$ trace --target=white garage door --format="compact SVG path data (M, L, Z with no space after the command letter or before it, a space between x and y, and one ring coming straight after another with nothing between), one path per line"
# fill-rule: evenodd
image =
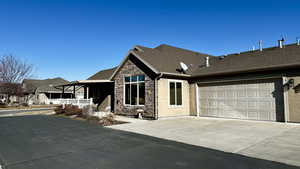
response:
M253 120L276 121L276 112L283 109L277 107L281 106L283 101L281 97L282 92L278 92L278 84L280 84L280 80L272 80L268 81L260 81L244 82L224 84L214 84L203 86L199 85L199 92L198 96L199 102L199 112L201 116L223 117L226 118L249 119ZM276 107L276 102L278 104Z

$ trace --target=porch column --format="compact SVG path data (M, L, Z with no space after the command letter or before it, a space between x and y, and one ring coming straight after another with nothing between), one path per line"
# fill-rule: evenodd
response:
M87 88L88 87L84 86L84 99L87 99Z
M87 99L89 99L89 87L87 87Z
M51 93L49 93L49 97L51 100Z
M65 97L64 96L64 92L65 86L63 86L62 89L62 97L61 98Z
M75 85L73 85L73 92L74 98L76 98L75 91L76 93L75 89Z

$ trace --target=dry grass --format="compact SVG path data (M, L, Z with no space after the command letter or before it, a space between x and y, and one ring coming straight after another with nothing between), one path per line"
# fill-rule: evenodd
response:
M42 108L53 108L53 109L59 105L31 105L27 106L21 105L17 106L13 105L15 106L4 106L6 107L0 106L0 110L8 110L23 109L27 109Z

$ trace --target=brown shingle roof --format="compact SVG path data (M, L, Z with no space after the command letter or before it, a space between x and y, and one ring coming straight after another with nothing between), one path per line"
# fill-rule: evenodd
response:
M245 52L238 54L233 54L225 56L224 59L214 59L210 61L210 67L205 67L199 68L193 72L192 76L207 76L228 74L233 73L252 72L262 70L271 70L289 67L300 67L300 46L293 44L284 46L284 48L273 47L271 48L266 48L261 51L258 50L254 51Z
M36 79L25 79L23 82L24 85L25 83L25 91L28 93L33 93L37 90L41 92L60 91L62 90L55 88L55 86L63 84L70 83L66 80L61 78L54 78L52 79L46 79L42 80Z
M111 77L113 73L116 69L118 67L114 67L114 68L102 70L93 75L86 80L107 80Z
M179 48L164 44L161 45L155 48L149 48L141 46L135 46L138 48L132 51L137 54L140 58L149 64L158 71L161 72L173 73L177 74L181 73L176 69L180 69L180 62L183 62L190 67L189 71L185 73L190 74L192 71L194 66L199 64L201 63L205 63L205 59L207 56L211 56L211 55L200 53L185 49Z

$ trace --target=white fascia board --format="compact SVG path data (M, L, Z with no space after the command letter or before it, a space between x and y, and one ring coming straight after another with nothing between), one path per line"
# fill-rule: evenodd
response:
M78 83L99 83L110 82L114 82L110 80L79 80Z

